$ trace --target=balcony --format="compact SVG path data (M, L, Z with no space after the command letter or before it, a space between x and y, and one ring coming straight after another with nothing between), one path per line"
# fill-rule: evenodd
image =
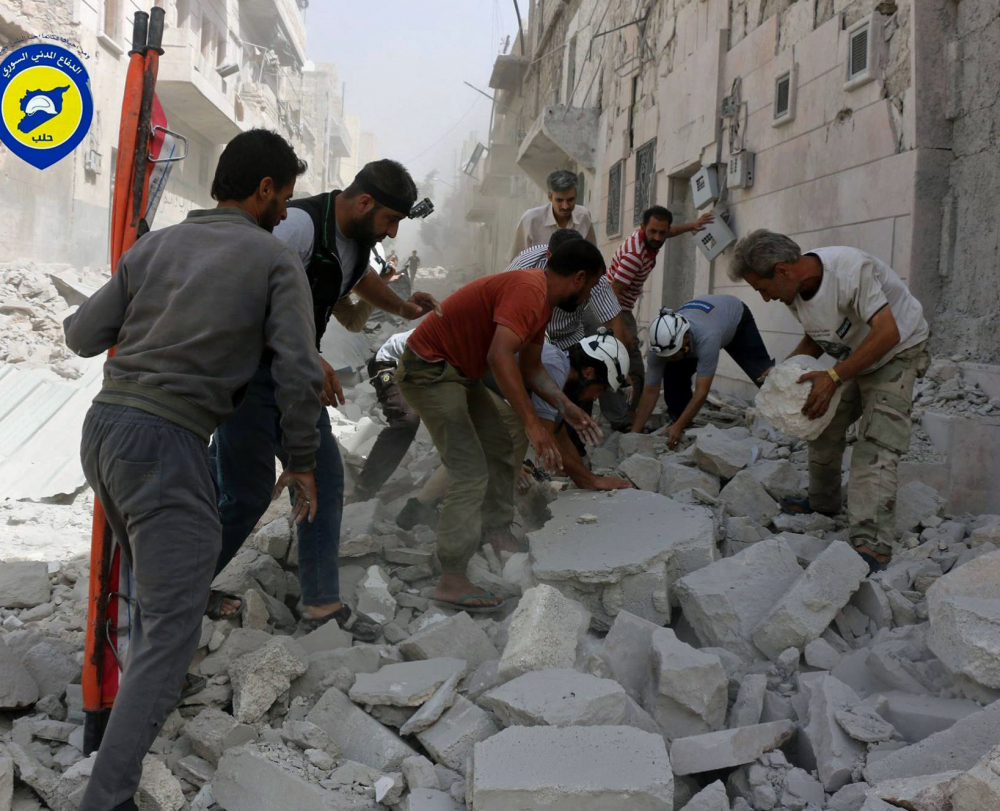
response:
M540 115L528 129L520 145L516 163L538 185L544 187L548 175L554 167L565 166L568 157L580 167L590 170L595 168L597 147L599 114L597 108L579 108L558 105L545 107Z
M300 66L306 62L306 33L301 14L294 0L240 0L240 13L242 22L246 22L267 38L255 40L266 43L276 40L274 48L283 66Z
M474 187L469 190L466 200L465 220L469 222L487 223L497 216L497 198L484 195L480 189Z
M331 117L328 128L329 158L335 158L350 157L350 148L347 133L341 121Z
M483 170L483 178L480 188L483 195L490 197L506 197L512 194L514 178L520 174L516 163L517 147L507 144L494 144L490 145L490 150L486 157Z
M261 82L245 82L240 84L238 94L247 113L247 127L258 125L277 130L279 117L279 106L276 94L268 84Z
M496 59L488 85L493 89L510 91L515 90L520 86L521 80L528 65L528 59L523 56L511 54L500 54Z
M226 143L241 132L233 102L227 96L225 82L203 56L198 45L199 38L189 28L169 28L164 31L164 53L160 60L156 90L169 118L179 118L194 130L212 143Z

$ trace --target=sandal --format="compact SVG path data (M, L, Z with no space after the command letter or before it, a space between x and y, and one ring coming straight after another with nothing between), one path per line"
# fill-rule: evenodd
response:
M310 618L304 615L299 620L300 627L308 633L321 627L331 620L336 622L341 629L348 632L356 640L363 642L374 642L380 634L382 629L382 625L367 615L360 612L352 611L350 607L345 605L333 612L318 618Z
M506 599L495 605L468 605L469 601L481 599L496 599L496 595L489 591L471 592L464 595L455 601L442 600L431 598L430 602L440 607L463 611L472 614L481 614L494 613L504 608L506 604Z
M213 590L210 593L205 613L208 618L212 620L235 619L242 615L244 606L244 602L242 598L236 595L219 591ZM224 602L228 600L240 603L237 609L228 613L224 613Z

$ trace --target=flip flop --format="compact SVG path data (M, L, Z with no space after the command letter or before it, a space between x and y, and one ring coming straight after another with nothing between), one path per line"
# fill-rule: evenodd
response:
M322 617L313 619L303 615L299 621L299 627L307 633L318 629L330 621L334 621L341 629L350 633L353 638L362 642L374 642L382 631L382 625L362 612L353 611L346 604L338 610Z
M213 620L232 619L236 619L242 615L244 607L244 602L242 598L236 595L219 591L211 590L205 613L208 618ZM223 613L223 603L227 600L236 601L240 604L235 611L228 613Z
M488 591L472 592L464 595L455 601L442 600L431 598L430 602L437 606L466 612L472 614L483 614L494 613L504 608L506 604L505 600L496 605L489 606L479 605L468 605L468 601L486 598L491 598L495 599L496 595Z

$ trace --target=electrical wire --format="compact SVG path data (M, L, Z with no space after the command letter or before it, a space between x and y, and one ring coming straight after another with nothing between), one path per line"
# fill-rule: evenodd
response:
M475 98L470 106L440 137L421 152L402 162L408 164L422 157L443 141L468 115L479 101L479 97Z

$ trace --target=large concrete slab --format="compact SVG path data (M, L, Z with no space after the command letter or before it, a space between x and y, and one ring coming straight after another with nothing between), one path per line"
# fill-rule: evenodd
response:
M391 664L384 666L375 673L360 673L349 692L350 699L360 704L387 705L402 707L418 707L431 698L440 686L454 676L462 676L468 671L465 660L449 658L432 659Z
M470 669L475 669L485 662L498 659L500 653L480 626L468 614L461 612L447 619L437 623L413 635L399 645L399 650L407 660L419 660L446 657L464 659Z
M627 725L629 706L625 689L615 681L599 678L570 669L552 669L528 673L488 692L479 699L479 704L494 713L504 726L529 726L544 725L557 727L603 725Z
M758 654L752 640L753 631L759 623L799 578L803 572L792 549L781 539L769 539L755 544L734 556L717 561L677 581L675 589L686 618L691 624L700 641L707 646L726 647L751 662Z
M657 493L634 490L622 490L609 493L568 492L548 506L553 516L541 529L529 533L532 569L536 582L551 584L575 599L581 600L595 617L609 624L622 608L660 625L669 620L669 586L673 581L716 560L716 531L711 511L699 506L682 504ZM595 515L596 523L578 523L581 514Z
M610 809L627 809L631 811L673 811L673 779L670 762L662 737L631 728L618 726L564 727L512 727L475 747L472 794L475 811L510 811L514 809L544 809L548 811L606 811Z
M694 774L734 767L753 762L763 754L780 747L792 737L796 727L790 721L783 720L768 723L677 739L671 744L670 759L674 773L678 775Z

